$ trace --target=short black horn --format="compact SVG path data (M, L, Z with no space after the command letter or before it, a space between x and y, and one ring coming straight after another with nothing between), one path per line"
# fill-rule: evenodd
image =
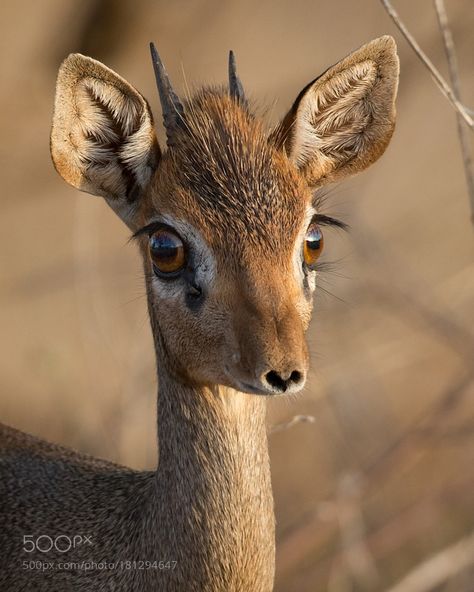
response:
M242 84L236 72L236 65L235 56L232 50L229 53L229 88L231 97L243 103L245 102L245 96Z
M177 95L174 91L166 71L154 44L151 41L150 48L155 76L161 104L163 117L163 121L167 136L167 145L172 147L174 134L179 127L181 127L184 120L184 108Z

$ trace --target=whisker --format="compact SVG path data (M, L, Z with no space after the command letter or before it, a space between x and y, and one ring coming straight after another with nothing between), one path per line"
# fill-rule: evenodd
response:
M346 304L348 304L348 302L342 298L338 296L326 288L318 284L316 290L316 294L318 290L319 290L328 295L334 298L340 302Z

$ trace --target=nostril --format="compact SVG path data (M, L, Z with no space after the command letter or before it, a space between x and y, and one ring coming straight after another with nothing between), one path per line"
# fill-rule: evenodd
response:
M285 392L287 388L287 383L277 372L272 370L268 372L265 376L265 378L269 385L276 389L280 391Z
M274 389L281 392L285 392L290 386L295 385L301 384L304 378L303 373L296 370L292 371L290 375L284 378L276 371L272 370L265 374L265 379L268 384Z
M288 382L292 383L297 384L301 382L303 378L303 374L299 371L296 370L292 372L289 378Z

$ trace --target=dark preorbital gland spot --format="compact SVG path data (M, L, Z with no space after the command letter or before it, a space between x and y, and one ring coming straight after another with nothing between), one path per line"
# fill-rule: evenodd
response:
M185 299L187 307L194 312L196 312L200 309L202 305L204 300L204 296L202 288L193 282L190 282L187 287Z

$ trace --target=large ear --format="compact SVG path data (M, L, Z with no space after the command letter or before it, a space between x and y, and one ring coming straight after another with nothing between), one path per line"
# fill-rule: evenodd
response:
M134 229L134 217L140 197L159 161L160 151L156 138L150 109L145 99L121 77L99 62L79 54L71 54L61 65L58 76L51 139L51 154L56 169L67 182L80 190L105 197L109 204L130 228Z
M286 152L305 175L310 185L316 187L362 170L378 159L384 151L392 135L395 123L395 100L398 84L399 64L395 42L391 36L384 36L365 45L332 67L302 90L292 107L281 123L272 134L271 140Z

